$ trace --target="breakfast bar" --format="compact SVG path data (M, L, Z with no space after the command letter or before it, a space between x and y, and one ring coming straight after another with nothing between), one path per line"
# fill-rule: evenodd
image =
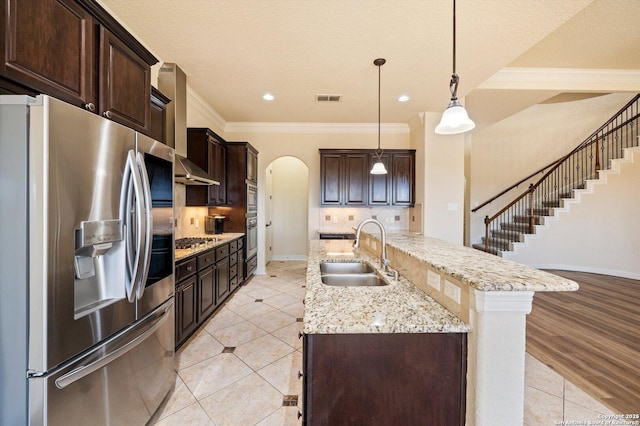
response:
M472 249L404 231L386 234L386 247L391 270L389 276L381 263L381 238L374 233L361 232L360 248L354 250L351 241L311 241L307 269L307 292L305 297L304 336L352 334L441 334L464 335L465 401L462 405L463 418L459 424L474 425L523 424L525 338L526 316L531 310L533 295L538 291L574 291L579 288L576 282ZM389 285L373 287L330 286L323 283L319 265L323 262L359 262L368 262ZM398 271L399 279L395 281L393 271Z

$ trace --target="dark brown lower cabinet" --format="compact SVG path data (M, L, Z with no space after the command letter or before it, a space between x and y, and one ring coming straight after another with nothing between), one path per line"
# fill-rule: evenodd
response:
M225 256L225 258L218 260L216 264L217 297L220 302L227 298L230 293L229 273L230 269L229 262L229 258Z
M197 293L196 276L192 276L178 285L175 294L176 318L176 326L175 337L176 343L181 342L197 328Z
M210 315L216 309L216 288L215 271L213 267L209 267L198 273L198 321L200 322Z
M175 295L176 316L175 333L175 344L176 348L180 347L244 281L243 274L237 269L242 267L243 245L243 237L226 244L222 245L193 257L177 262L175 269L176 290Z
M309 334L304 336L303 416L305 425L381 425L465 425L467 339L465 333L412 333L405 334Z

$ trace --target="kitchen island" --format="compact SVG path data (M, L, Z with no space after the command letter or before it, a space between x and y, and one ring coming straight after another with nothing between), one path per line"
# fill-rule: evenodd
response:
M439 240L405 232L387 234L387 251L392 267L400 272L400 281L385 287L354 288L325 286L321 281L318 263L322 261L340 261L367 260L379 268L380 239L374 234L362 232L361 248L354 251L348 241L311 241L307 273L307 293L305 299L304 331L306 340L346 334L389 336L398 335L464 335L465 381L463 389L466 395L462 421L448 423L472 425L523 424L525 334L526 316L530 311L533 296L536 291L574 291L579 287L575 282L469 248L455 245ZM419 370L423 363L432 362L431 358L426 357L410 367L416 375L424 374ZM420 395L407 391L402 396L421 405ZM371 374L377 375L376 365L368 364ZM367 364L369 359L363 355L360 362ZM305 392L312 377L306 377ZM376 392L388 392L384 387ZM450 380L442 376L442 383Z

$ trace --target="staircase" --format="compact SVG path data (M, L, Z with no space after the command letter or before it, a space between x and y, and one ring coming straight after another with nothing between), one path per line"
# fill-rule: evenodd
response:
M485 236L481 238L481 242L471 245L476 249L500 256L513 251L516 244L525 242L528 235L536 233L536 228L545 224L546 219L555 215L556 211L575 199L576 191L585 190L589 181L597 180L603 170L610 170L613 160L623 158L626 149L639 146L640 115L639 113L640 101L639 93L629 103L567 155L539 171L549 170L534 184L494 215L485 217ZM536 172L476 208L473 212L495 200L530 177L535 176Z

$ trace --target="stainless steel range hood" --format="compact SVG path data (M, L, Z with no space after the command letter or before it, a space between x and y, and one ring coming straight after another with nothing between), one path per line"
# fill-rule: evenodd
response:
M210 175L184 156L187 150L186 139L187 132L186 127L187 81L186 74L174 63L164 63L159 72L158 83L160 91L172 100L167 106L166 115L166 126L167 144L175 149L175 167L174 172L175 182L187 185L221 185L216 181L211 179Z
M186 158L175 153L174 175L176 183L181 183L187 185L220 185L220 182L211 179L207 173L195 164Z

